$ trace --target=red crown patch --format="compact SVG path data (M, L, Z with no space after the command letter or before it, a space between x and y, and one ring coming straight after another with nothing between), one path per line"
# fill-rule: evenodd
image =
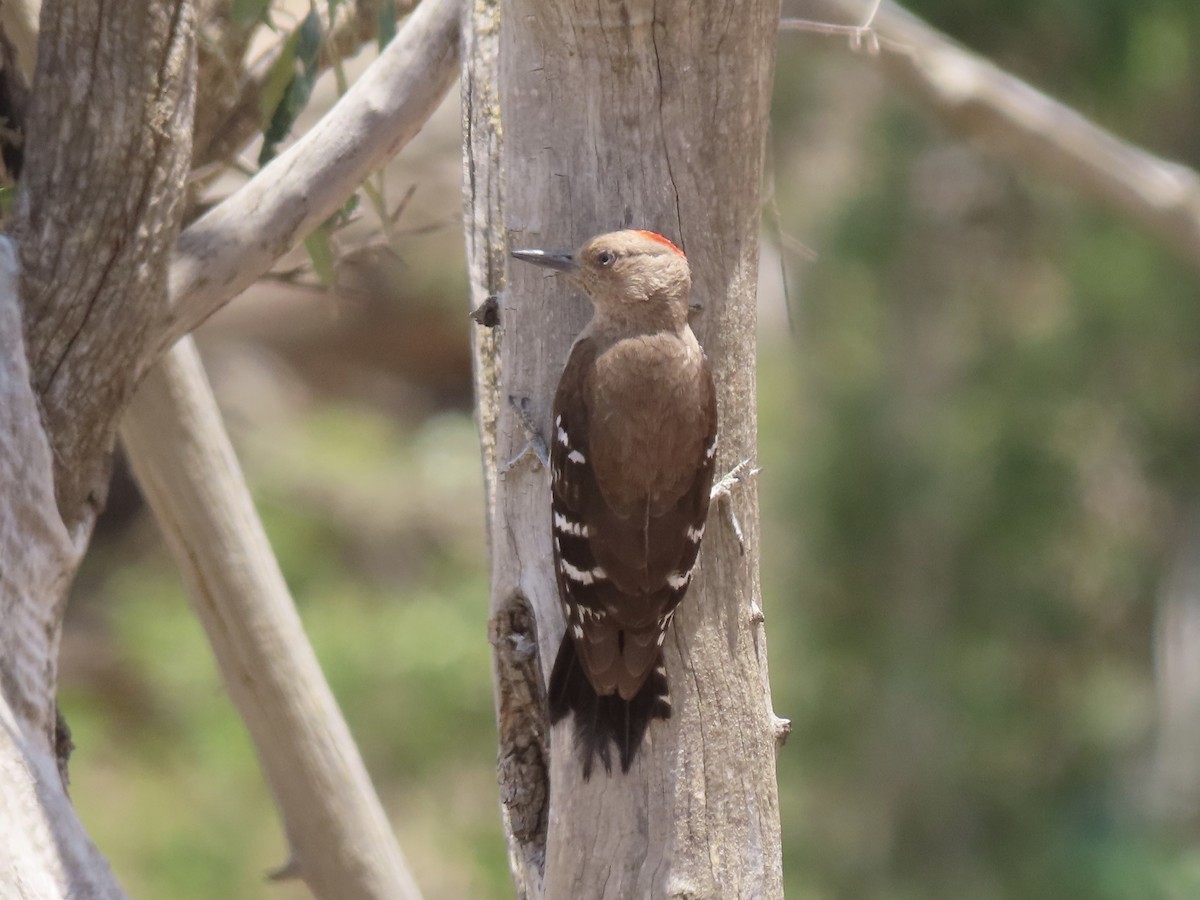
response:
M647 230L634 229L636 233L665 245L676 253L682 256L686 255L673 242L658 233Z

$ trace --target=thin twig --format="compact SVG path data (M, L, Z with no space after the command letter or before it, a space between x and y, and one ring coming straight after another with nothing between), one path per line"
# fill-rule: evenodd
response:
M458 3L454 0L424 0L409 17L399 34L338 102L311 130L267 165L256 176L190 226L180 235L170 274L171 305L157 342L161 353L266 272L278 258L344 204L347 197L375 170L395 154L418 130L444 98L458 73Z
M976 141L982 149L1007 158L1017 166L1049 176L1103 202L1160 239L1194 267L1200 268L1200 173L1181 164L1161 158L1119 138L1075 111L967 50L894 3L873 1L866 20L879 41L882 62L898 77L894 80L924 102L942 122ZM865 4L851 0L822 0L821 7L833 14L859 15ZM821 33L849 34L861 32L862 26L845 25Z
M865 49L868 54L874 56L880 53L880 40L872 26L883 0L874 0L862 24L858 25L850 25L831 23L801 18L787 18L780 21L780 30L794 30L829 35L841 35L849 37L853 50Z

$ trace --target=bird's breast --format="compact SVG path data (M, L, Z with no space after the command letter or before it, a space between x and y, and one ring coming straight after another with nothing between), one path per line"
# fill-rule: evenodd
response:
M688 488L706 448L706 424L703 419L703 351L689 330L684 336L666 333L620 339L597 357L588 389L590 411L592 464L600 487L615 510L627 505L644 505L647 499L672 502Z

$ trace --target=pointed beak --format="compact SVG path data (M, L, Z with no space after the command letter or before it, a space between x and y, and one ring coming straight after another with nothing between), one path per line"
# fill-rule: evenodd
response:
M518 249L511 251L511 256L519 260L555 270L567 272L575 272L580 268L570 252L550 252L538 249Z

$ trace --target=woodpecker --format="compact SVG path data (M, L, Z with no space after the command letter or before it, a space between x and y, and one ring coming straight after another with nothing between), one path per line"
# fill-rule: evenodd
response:
M586 781L597 758L612 773L611 747L615 745L623 773L628 771L652 720L671 716L662 648L673 615L691 583L706 522L716 454L717 408L710 364L687 321L692 274L684 253L668 239L650 231L624 230L595 237L574 253L514 249L514 258L563 272L589 296L594 316L573 345L555 394L549 456L552 481L551 523L557 586L567 626L548 683L549 718L553 725L573 713L576 742Z

